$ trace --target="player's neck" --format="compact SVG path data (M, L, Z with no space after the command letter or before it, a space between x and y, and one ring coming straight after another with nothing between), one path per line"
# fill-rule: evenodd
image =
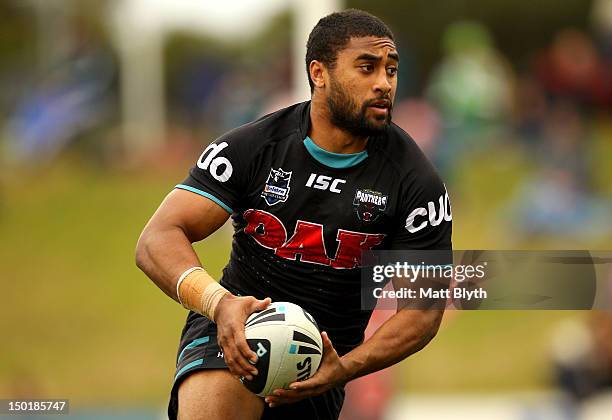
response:
M328 108L325 104L316 103L313 101L311 105L310 114L310 125L308 131L308 135L315 144L325 150L334 153L341 153L345 154L358 153L366 149L367 141L367 137L356 137L334 125L331 121Z

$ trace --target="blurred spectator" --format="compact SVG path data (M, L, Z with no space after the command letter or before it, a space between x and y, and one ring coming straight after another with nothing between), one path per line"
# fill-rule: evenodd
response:
M515 115L517 132L527 145L530 159L538 171L529 177L513 198L514 213L509 218L514 221L512 230L520 235L568 235L581 239L601 238L610 232L609 218L612 208L610 201L593 195L592 182L595 169L588 158L592 142L591 123L594 107L603 107L608 99L608 85L612 86L612 77L602 81L603 67L591 40L583 33L573 30L563 30L556 37L550 49L536 58L535 79L530 75L523 76L517 84Z
M571 102L566 101L555 103L549 108L544 122L541 143L538 147L536 155L541 166L562 170L569 173L573 180L576 190L587 193L590 188L590 169L586 154L586 147L591 139L586 122L578 108Z
M489 32L483 25L472 22L459 22L449 26L443 38L445 56L433 73L431 83L427 89L427 95L442 112L446 124L453 126L467 124L474 122L485 122L498 120L506 115L509 109L511 92L510 73L505 61L495 49Z
M218 88L211 97L212 100L208 101L206 105L206 117L207 121L214 122L214 126L219 132L223 132L257 118L263 105L264 97L262 89L265 85L265 80L258 80L253 73L243 71L242 69L234 69L232 73L226 75L218 86Z
M85 26L76 24L71 36L72 47L64 58L53 66L33 89L26 91L8 124L9 152L14 160L21 161L35 159L39 162L51 160L75 137L107 121L112 108L113 84L115 77L115 63L111 53L93 38Z
M608 107L612 105L612 69L603 62L591 39L581 31L573 29L566 29L557 34L551 47L539 56L536 63L536 75L551 99L570 99L583 106L596 107Z
M592 19L595 36L597 40L604 59L608 66L612 65L612 0L595 0L592 9Z
M562 235L571 236L577 239L591 239L605 236L609 234L609 205L589 195L577 188L576 180L572 172L558 168L548 168L540 171L532 178L528 179L514 198L515 208L510 219L512 223L508 228L515 234L530 236L535 235L542 235L553 236Z
M531 146L540 141L543 135L544 125L548 109L548 105L544 90L538 81L530 74L519 77L516 86L514 113L514 125L520 140Z
M610 231L609 224L610 205L605 201L592 195L590 186L591 170L587 157L587 146L590 139L585 120L575 104L566 101L554 104L544 116L541 141L533 149L531 155L539 169L533 176L529 177L514 199L515 212L511 218L514 222L512 228L525 235L571 235L577 238L591 238L605 235Z
M210 101L214 103L219 100L215 97L215 91L226 73L222 70L227 67L224 63L213 57L206 57L198 56L196 57L190 57L182 63L174 79L170 81L170 85L176 85L171 93L171 99L179 112L186 118L189 126L193 127L199 124L206 104Z
M481 146L483 142L494 140L496 136L494 132L509 114L511 103L512 83L511 72L504 59L495 49L489 31L479 23L464 21L450 25L443 37L443 43L445 54L441 62L433 72L430 83L426 90L426 96L434 104L441 114L443 125L442 138L443 142L434 158L438 167L447 177L452 176L452 168L471 148Z

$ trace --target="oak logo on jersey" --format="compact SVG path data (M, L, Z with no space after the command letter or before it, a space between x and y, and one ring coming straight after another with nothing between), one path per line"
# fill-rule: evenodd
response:
M281 168L277 169L271 169L261 195L265 199L266 203L270 206L286 201L289 195L290 189L290 183L292 171L285 172Z
M274 251L274 254L281 258L306 263L325 265L337 269L351 269L361 266L362 252L370 250L375 246L381 244L386 235L365 233L338 229L336 235L337 248L333 259L328 256L324 239L324 226L320 224L301 220L297 220L293 234L289 236L285 227L281 220L274 215L265 211L257 209L250 209L244 212L243 216L247 224L243 231L252 237L260 246Z
M358 189L353 200L353 205L357 216L360 221L367 223L373 222L378 219L381 213L385 211L387 206L388 196L384 195L380 192L366 189Z

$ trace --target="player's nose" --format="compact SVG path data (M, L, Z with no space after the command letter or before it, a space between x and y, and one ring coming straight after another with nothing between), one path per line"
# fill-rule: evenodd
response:
M391 82L387 74L386 69L383 68L382 71L378 71L373 88L374 92L380 97L381 93L385 96L388 95L392 88Z

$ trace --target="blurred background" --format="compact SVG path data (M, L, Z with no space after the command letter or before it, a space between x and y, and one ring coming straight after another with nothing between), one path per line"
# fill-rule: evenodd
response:
M393 120L413 136L441 172L453 202L455 249L612 249L612 0L461 0L345 1L239 0L227 2L152 0L0 0L0 358L0 398L70 398L72 418L163 418L173 375L177 347L186 312L161 292L135 267L133 253L138 235L164 196L185 176L205 146L224 131L309 96L303 60L307 34L321 16L348 7L361 8L379 16L393 29L402 59ZM425 350L394 367L350 384L343 419L611 419L612 411L612 314L601 311L448 311L438 336ZM196 247L204 263L217 277L228 258L232 230L228 225ZM391 314L375 312L370 331Z

